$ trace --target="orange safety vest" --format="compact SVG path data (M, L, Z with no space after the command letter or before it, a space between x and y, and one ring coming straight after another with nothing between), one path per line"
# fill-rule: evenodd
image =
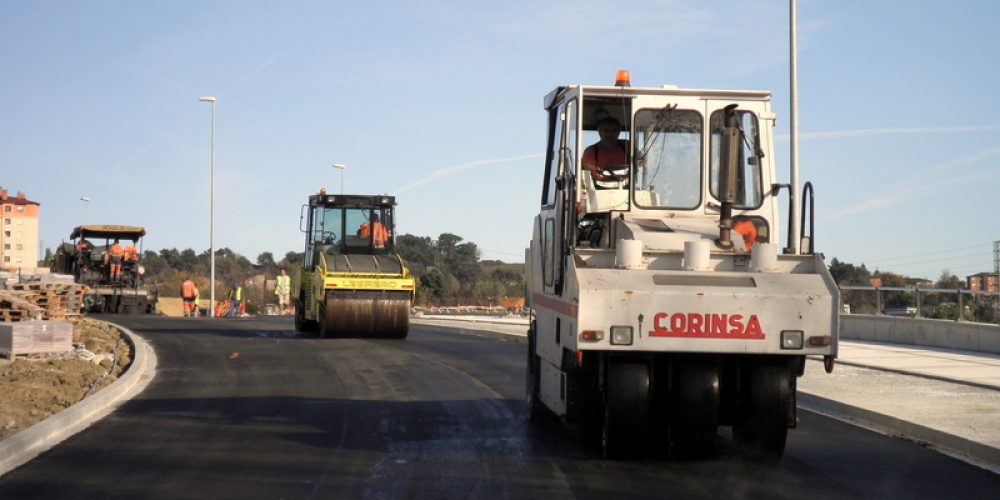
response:
M182 283L181 290L181 294L182 298L188 299L192 299L196 298L198 294L197 289L195 285L192 280L187 280Z
M740 220L733 225L733 230L741 235L744 241L746 251L750 252L753 244L756 243L757 237L757 230L755 225L751 222L747 220Z
M374 234L373 239L375 248L384 248L386 242L388 238L388 234L386 228L381 223L377 222L374 225ZM361 227L359 231L359 236L366 237L372 236L372 233L370 223L366 222Z
M117 257L119 258L123 256L124 252L120 244L113 244L110 248L108 253L112 257Z
M128 246L124 248L124 260L129 261L138 261L138 254L137 249L133 246Z

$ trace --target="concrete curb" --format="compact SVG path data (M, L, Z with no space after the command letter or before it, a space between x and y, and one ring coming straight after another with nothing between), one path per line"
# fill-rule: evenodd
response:
M802 409L840 420L850 424L871 429L887 435L915 442L996 473L1000 473L1000 449L897 418L833 400L820 397L800 391L798 395L798 407Z
M132 346L133 352L133 360L127 371L119 379L98 392L46 419L5 439L0 440L0 477L53 447L64 440L88 427L113 411L118 405L140 393L152 380L155 374L156 362L155 352L142 338L125 328L112 323Z

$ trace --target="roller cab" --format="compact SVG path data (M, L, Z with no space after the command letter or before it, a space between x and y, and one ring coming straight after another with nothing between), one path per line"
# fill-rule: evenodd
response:
M394 197L382 195L331 195L322 190L309 198L309 203L302 208L300 228L305 234L305 260L303 266L297 269L292 278L293 300L296 310L295 323L297 331L318 331L321 337L374 337L405 338L408 332L410 307L415 294L415 281L402 258L395 252Z

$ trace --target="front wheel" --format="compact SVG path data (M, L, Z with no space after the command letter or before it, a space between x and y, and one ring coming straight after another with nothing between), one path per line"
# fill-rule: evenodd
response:
M528 333L526 383L526 393L527 415L529 421L536 422L541 422L554 420L554 414L540 401L540 367L541 361L539 356L535 352L535 327L533 321Z

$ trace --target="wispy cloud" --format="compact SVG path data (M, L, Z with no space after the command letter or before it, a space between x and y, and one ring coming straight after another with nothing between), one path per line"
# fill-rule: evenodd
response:
M963 166L973 164L1000 155L1000 147L994 147L974 153L974 154L931 166L917 172L906 180L881 188L879 192L890 193L871 197L868 201L835 213L822 220L826 221L838 219L848 216L898 204L906 201L939 193L945 188L954 187L1000 177L1000 169L996 168L971 172L960 175L956 170ZM946 176L935 174L942 171L949 172Z
M404 186L394 192L398 193L408 191L428 183L446 178L471 169L525 160L540 158L544 156L542 153L536 153L506 158L482 160L464 163L432 171L428 176Z
M996 131L1000 130L1000 126L961 126L959 127L919 127L877 128L841 131L811 132L799 134L800 140L819 140L892 135L909 135L955 133L975 133ZM779 142L787 142L790 138L789 134L781 134L774 137Z
M112 170L117 170L129 163L134 159L158 143L163 139L164 135L161 134L160 136L156 138L153 142L139 149L132 154L124 160L113 167Z
M231 86L219 95L220 98L223 97L232 92L244 84L252 79L280 58L280 54L272 57L261 64L255 69L238 80Z

